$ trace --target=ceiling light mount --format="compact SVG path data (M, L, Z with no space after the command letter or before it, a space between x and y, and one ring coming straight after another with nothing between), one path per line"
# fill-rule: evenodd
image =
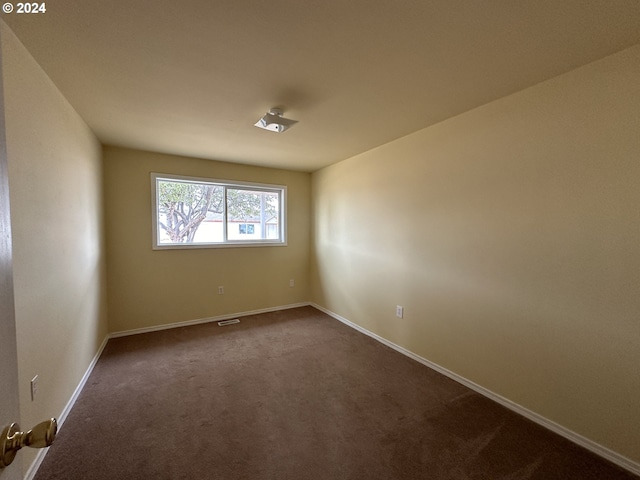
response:
M255 123L255 126L260 128L278 133L281 133L285 131L293 125L298 122L295 120L288 119L283 117L284 111L279 108L271 108L266 114Z

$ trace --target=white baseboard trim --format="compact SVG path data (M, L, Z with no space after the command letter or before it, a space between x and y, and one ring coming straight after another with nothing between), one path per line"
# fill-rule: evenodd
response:
M105 336L105 337L76 388L60 414L57 418L58 426L58 430L61 429L67 417L85 385L104 349L110 337L109 335ZM38 450L36 457L27 471L24 478L26 480L32 480L35 476L49 449L47 448Z
M194 325L221 321L246 316L272 312L307 306L310 306L309 302L299 303L242 312L222 315L218 316L199 319L176 322L168 324L153 326L110 333L109 338L114 338L152 332Z
M114 338L186 326L220 321L245 316L308 306L314 307L341 322L418 362L440 373L544 427L585 448L615 464L635 474L640 476L640 464L617 453L526 408L479 385L392 342L315 303L307 302L300 303L243 312L169 324L117 332L112 333L106 336L75 390L58 418L58 426L61 428L87 381L110 338ZM25 475L24 480L33 480L48 450L41 448Z
M337 320L368 336L418 362L440 373L465 386L540 425L567 439L572 442L581 446L601 457L635 474L640 476L640 464L583 436L532 411L465 378L410 351L382 337L315 303L310 303L311 306L323 312Z

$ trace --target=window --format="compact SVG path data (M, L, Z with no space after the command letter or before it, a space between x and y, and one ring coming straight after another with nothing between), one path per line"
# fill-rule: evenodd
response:
M153 173L151 177L152 183L153 211L153 249L190 248L202 248L261 245L286 245L286 186L258 184L169 175Z
M239 224L239 233L242 234L254 234L255 226L256 225L252 224L242 223L244 224Z

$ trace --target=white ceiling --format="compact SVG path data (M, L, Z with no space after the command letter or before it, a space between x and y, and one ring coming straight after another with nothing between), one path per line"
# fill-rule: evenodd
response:
M234 162L311 171L352 156L623 49L640 42L640 0L116 0L60 0L47 2L46 14L2 14L6 22L104 144ZM277 134L253 127L258 118L273 106L283 107L286 117L300 121L285 133Z

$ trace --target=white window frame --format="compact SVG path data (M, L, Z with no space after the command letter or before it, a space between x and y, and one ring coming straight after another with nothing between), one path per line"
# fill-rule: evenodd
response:
M287 215L287 187L283 185L277 185L260 183L215 179L203 177L198 177L159 173L151 172L152 227L152 250L161 250L182 249L248 247L269 246L287 246L287 225L286 221ZM223 231L224 241L207 243L159 243L159 234L161 228L158 224L158 203L157 186L159 180L193 183L205 183L225 188L224 194L225 198L225 211L223 217ZM278 194L280 199L279 212L279 239L228 240L226 205L226 188L245 190L252 190Z

